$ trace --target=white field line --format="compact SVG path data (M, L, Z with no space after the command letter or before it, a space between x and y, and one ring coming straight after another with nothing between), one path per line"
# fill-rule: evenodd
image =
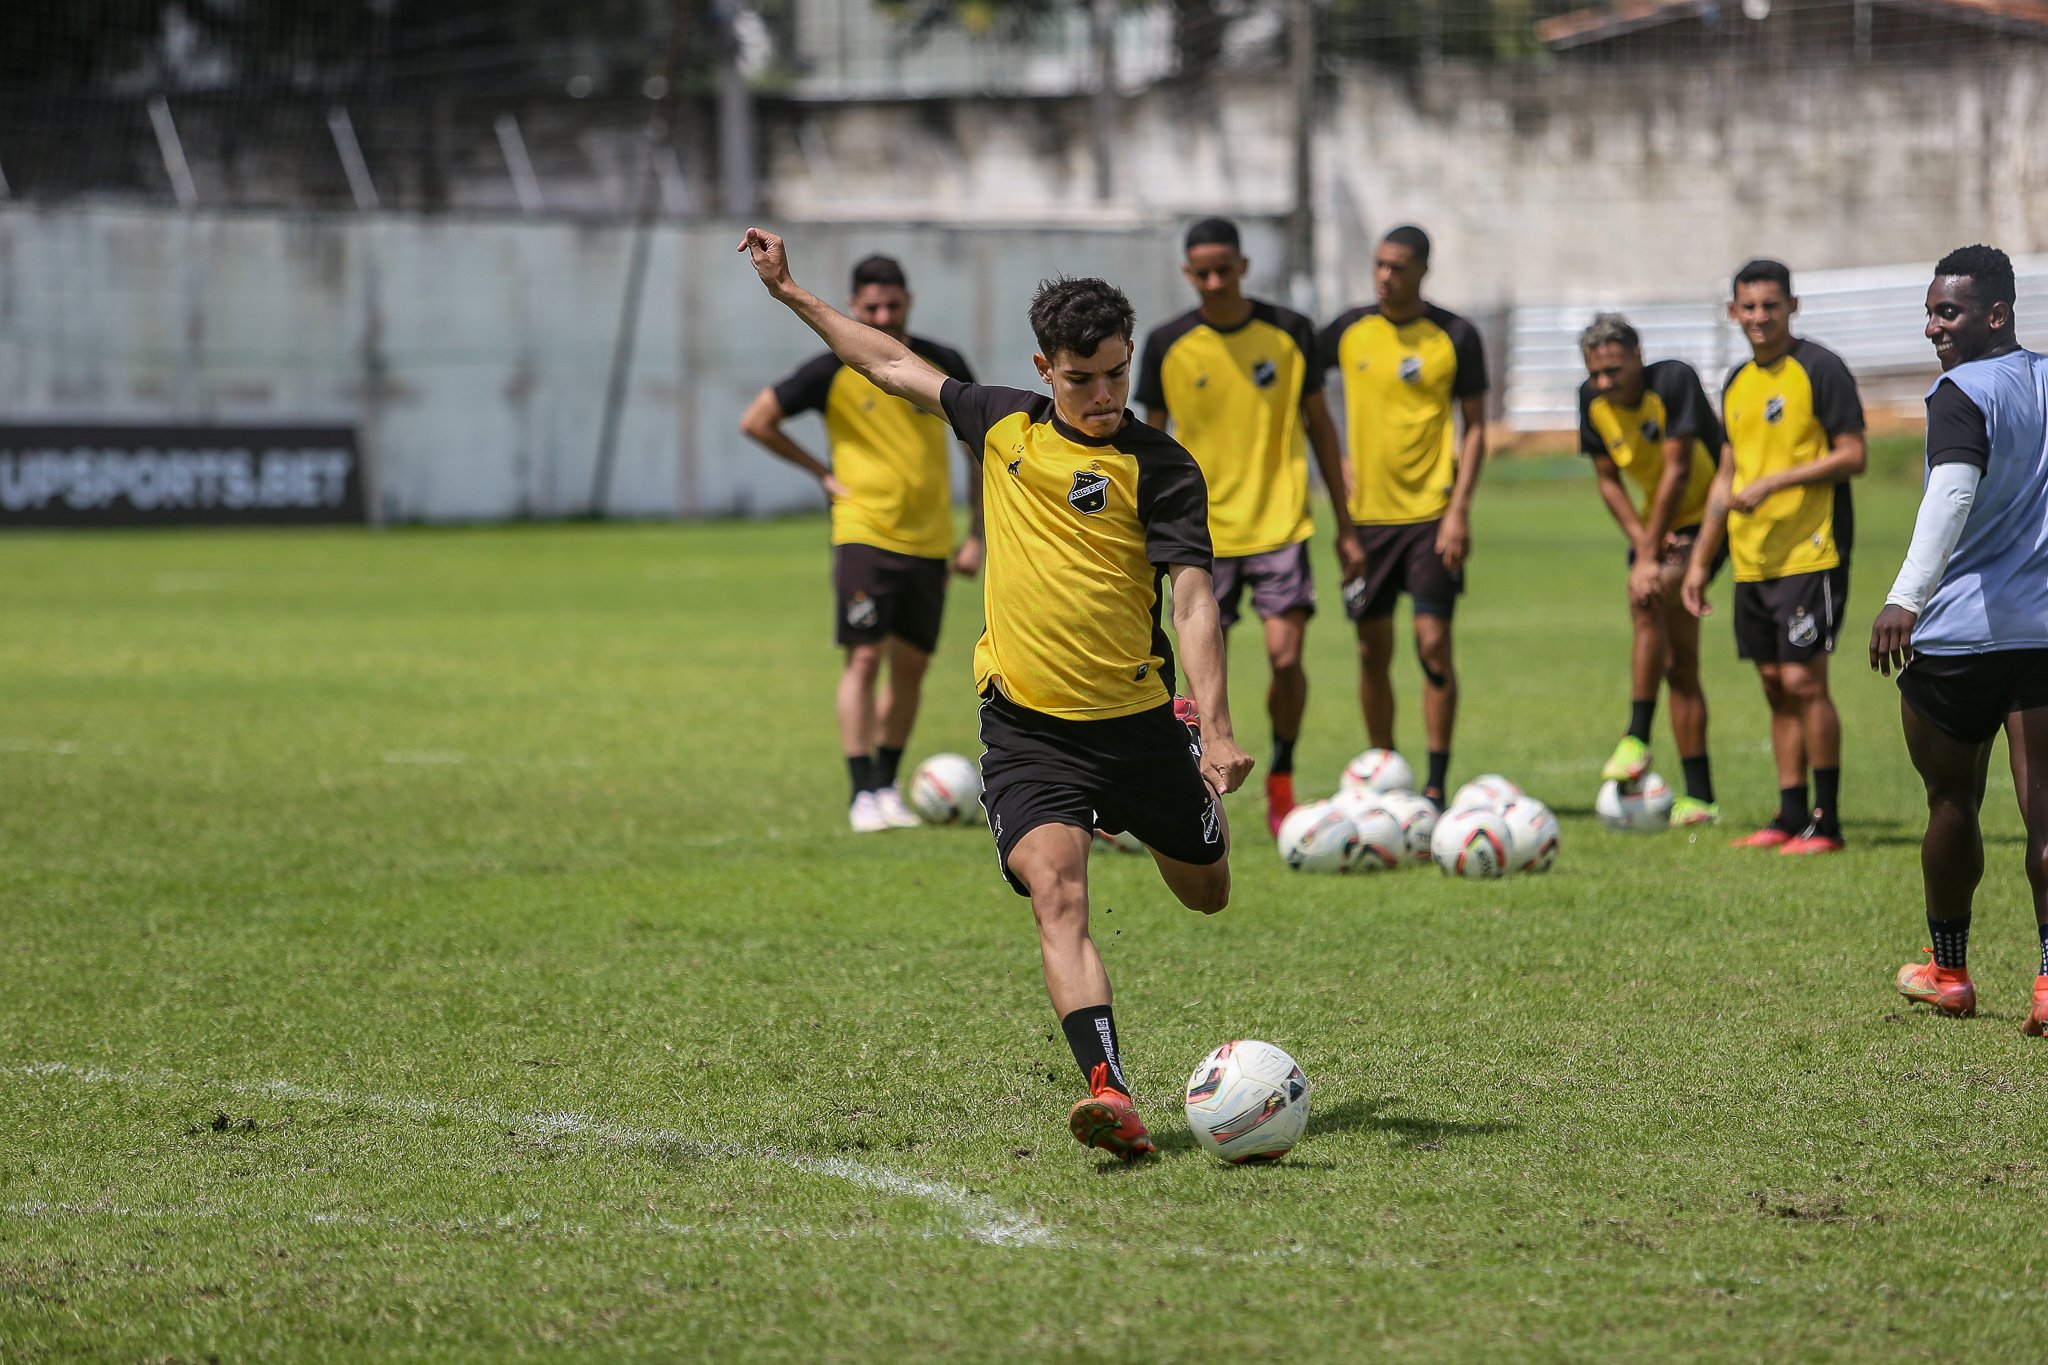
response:
M466 1122L545 1135L587 1136L609 1145L763 1161L808 1174L823 1176L891 1195L928 1201L960 1221L968 1238L995 1246L1054 1246L1052 1234L1032 1214L1008 1211L985 1197L947 1182L923 1179L842 1158L813 1156L760 1145L705 1141L671 1129L641 1129L576 1113L516 1114L468 1103L355 1093L280 1080L210 1081L169 1073L117 1073L58 1062L39 1062L0 1068L0 1075L62 1078L89 1084L209 1086L236 1094L312 1102L338 1108L360 1108L407 1118L449 1117Z

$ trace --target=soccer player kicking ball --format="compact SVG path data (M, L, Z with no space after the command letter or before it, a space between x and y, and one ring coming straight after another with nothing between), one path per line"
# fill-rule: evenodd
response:
M781 238L750 228L741 242L768 291L818 333L841 360L884 391L945 417L983 462L987 535L986 628L974 652L983 744L984 801L1005 878L1033 904L1047 990L1091 1093L1070 1111L1070 1128L1080 1141L1129 1161L1154 1150L1125 1078L1106 970L1089 934L1088 859L1093 829L1131 832L1150 848L1164 881L1184 906L1215 914L1229 899L1228 839L1220 798L1240 785L1254 764L1232 739L1221 633L1211 579L1206 495L1200 469L1185 449L1126 410L1134 316L1122 292L1098 279L1060 279L1042 283L1029 309L1039 374L1052 396L946 378L894 337L838 313L791 279ZM1195 705L1184 719L1174 698L1174 652L1158 622L1161 578L1172 583L1172 616Z
M1851 530L1846 480L1862 473L1866 459L1862 408L1853 378L1837 355L1789 330L1797 305L1788 268L1774 260L1749 261L1735 276L1729 313L1752 347L1752 359L1733 368L1724 389L1725 446L1681 590L1685 606L1698 617L1711 614L1705 593L1725 539L1735 569L1734 630L1738 656L1754 663L1772 713L1771 736L1780 789L1779 813L1766 826L1733 842L1794 856L1838 852L1845 846L1839 818L1840 720L1829 691L1827 666L1846 601ZM1806 795L1809 762L1814 780L1812 804Z
M1352 479L1349 508L1365 560L1364 576L1345 585L1346 612L1356 624L1361 708L1370 745L1393 749L1395 704L1390 675L1394 649L1393 617L1402 592L1412 597L1414 642L1424 676L1422 703L1429 761L1422 794L1443 807L1458 697L1451 623L1471 546L1469 512L1485 453L1484 408L1487 380L1480 335L1470 322L1425 300L1421 291L1429 262L1430 240L1418 227L1404 226L1389 231L1374 254L1375 304L1349 310L1327 325L1319 339L1319 367L1341 371Z
M1907 558L1871 630L1871 667L1898 678L1905 743L1926 790L1929 816L1920 854L1932 961L1905 965L1896 976L1899 992L1949 1015L1971 1016L1977 1003L1966 960L1974 893L1984 870L1979 816L1994 739L2003 728L2026 833L2026 866L2042 953L2024 1033L2048 1036L2048 358L2022 347L2015 334L2013 270L2004 252L1980 244L1953 251L1937 264L1926 296L1927 326L1943 374L1927 395L1926 482Z
M1209 497L1209 527L1216 556L1212 572L1224 632L1238 622L1241 597L1249 587L1252 608L1261 619L1271 676L1267 700L1274 749L1265 782L1268 826L1274 834L1295 803L1291 776L1309 688L1302 657L1306 627L1317 606L1307 542L1313 533L1306 448L1311 443L1333 506L1340 566L1345 581L1361 578L1365 567L1346 505L1341 447L1323 395L1313 322L1300 314L1241 292L1249 267L1234 223L1212 217L1194 225L1187 234L1182 272L1196 290L1201 304L1152 330L1144 345L1135 395L1153 426L1171 430L1201 465Z
M1602 499L1630 544L1628 589L1633 637L1631 661L1632 703L1628 730L1601 772L1603 780L1638 782L1651 768L1650 734L1660 683L1669 681L1672 731L1683 766L1686 794L1674 802L1669 817L1673 825L1706 824L1718 819L1707 752L1708 711L1699 676L1699 621L1680 603L1678 590L1699 530L1722 441L1721 430L1694 369L1675 358L1645 365L1637 332L1621 314L1602 313L1581 334L1580 345L1589 376L1579 390L1580 448L1592 459ZM1622 482L1624 472L1642 497L1639 507Z
M765 448L816 478L830 499L836 617L835 639L847 651L835 705L852 792L848 821L857 834L920 825L897 791L897 770L917 717L923 680L940 632L949 571L969 577L978 571L983 556L979 467L970 460L967 473L971 521L968 537L954 551L945 424L910 404L887 395L828 351L758 394L742 418L741 431ZM869 256L853 268L850 306L854 315L954 377L973 378L958 350L907 332L911 297L901 265L887 256ZM785 419L813 409L823 414L832 461L824 464L782 430ZM877 683L886 662L888 674L877 705Z

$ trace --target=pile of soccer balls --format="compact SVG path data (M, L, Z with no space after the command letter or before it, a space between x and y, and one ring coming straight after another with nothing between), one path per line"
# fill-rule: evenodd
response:
M1490 773L1460 787L1441 817L1431 803L1413 790L1414 774L1406 760L1391 750L1369 749L1345 768L1337 794L1296 808L1282 822L1278 837L1278 853L1293 870L1314 873L1380 872L1434 860L1445 875L1494 879L1513 873L1548 871L1558 854L1560 825L1553 811L1505 777Z

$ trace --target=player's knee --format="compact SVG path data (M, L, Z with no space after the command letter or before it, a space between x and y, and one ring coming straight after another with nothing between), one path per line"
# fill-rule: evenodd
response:
M2030 886L2038 897L2048 885L2048 839L2037 842L2030 840L2027 851L2026 869Z
M1271 655L1271 671L1274 681L1283 686L1301 686L1306 684L1306 674L1301 659L1300 648L1296 646L1290 650Z
M1452 652L1447 637L1428 641L1418 641L1417 656L1426 681L1434 688L1445 689L1455 685L1455 672L1452 661Z
M1085 879L1062 869L1045 868L1034 870L1029 879L1031 903L1034 915L1043 932L1053 933L1085 932L1088 916L1088 899Z
M1206 875L1176 889L1176 894L1186 908L1205 914L1215 914L1228 906L1231 890L1231 879L1227 861L1217 863Z
M846 672L867 681L873 680L879 673L882 656L881 646L877 645L856 645L849 648L846 660Z

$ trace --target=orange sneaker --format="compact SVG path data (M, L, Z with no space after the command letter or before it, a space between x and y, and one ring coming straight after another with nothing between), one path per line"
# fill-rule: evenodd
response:
M2022 1030L2027 1036L2038 1037L2048 1036L2048 974L2036 977L2033 993L2032 1008Z
M1731 840L1728 846L1739 848L1776 849L1792 841L1795 835L1774 825L1767 825L1750 834Z
M1276 838L1287 814L1296 807L1291 773L1273 773L1266 777L1265 785L1267 805L1267 820L1270 832Z
M1841 836L1821 833L1817 826L1808 826L1804 831L1783 843L1777 850L1780 856L1801 856L1842 852L1845 848L1845 842Z
M1155 1146L1131 1099L1108 1082L1108 1065L1098 1063L1090 1077L1091 1096L1076 1103L1070 1112L1069 1127L1076 1139L1086 1146L1103 1150L1125 1162L1132 1162L1155 1152Z
M1966 969L1940 968L1932 961L1932 948L1924 950L1930 955L1926 962L1906 964L1900 968L1896 980L1897 990L1907 999L1932 1005L1939 1012L1956 1017L1970 1017L1976 1013L1975 991ZM2036 1009L2041 1009L2043 995L2037 982Z

